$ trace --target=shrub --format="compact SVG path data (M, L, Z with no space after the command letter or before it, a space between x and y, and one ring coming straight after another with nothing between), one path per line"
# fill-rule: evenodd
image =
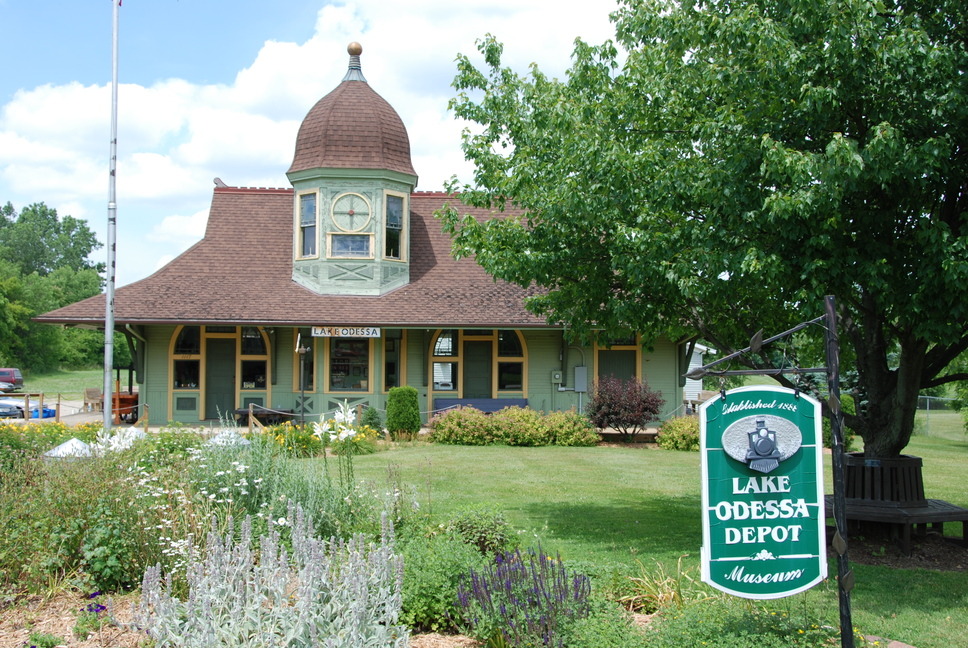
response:
M142 521L130 506L117 506L112 493L110 497L101 497L92 511L88 527L84 532L80 550L85 571L90 576L92 585L98 590L117 591L136 587L140 580L148 558L138 530Z
M823 443L825 448L832 448L833 444L831 422L829 417L824 416L822 422ZM842 429L843 444L845 452L853 450L856 439L856 433L850 428L844 425ZM856 414L856 406L853 396L849 394L841 394L841 403L842 411L846 414Z
M500 441L512 446L540 446L549 445L552 440L551 432L541 412L529 408L513 407L506 407L492 414L490 418L490 425L493 426L495 437Z
M579 413L574 409L566 411L556 411L546 414L545 420L552 436L552 444L560 446L572 446L587 447L594 446L599 442L600 437L588 417Z
M386 427L391 436L395 438L403 434L410 435L416 434L420 431L421 423L417 390L410 386L391 388L388 394Z
M416 630L435 632L458 631L455 621L458 617L457 597L458 585L470 569L479 569L483 566L485 558L474 548L452 533L445 532L429 536L417 535L399 544L404 564L401 621Z
M498 440L498 436L489 416L473 407L460 407L437 414L430 422L430 440L438 443L462 445L488 445Z
M645 381L634 379L626 381L609 376L599 379L584 410L594 425L600 429L612 428L618 430L623 441L632 441L639 432L648 424L659 419L659 415L665 402L660 393L650 389Z
M659 447L667 450L694 451L700 451L699 420L697 416L682 416L670 418L663 422L658 431L657 443Z
M588 577L570 572L557 556L553 558L538 551L531 550L526 553L516 552L497 555L495 561L481 570L471 569L468 576L458 588L459 605L466 632L478 640L517 646L565 646L565 629L571 624L587 615L589 611L590 582Z
M466 509L459 512L445 524L445 531L454 534L467 544L476 548L482 554L487 555L514 550L517 545L517 538L511 526L501 512L483 506Z
M401 607L401 560L395 553L392 526L387 525L378 543L367 543L360 534L345 542L329 542L318 538L312 525L298 506L291 505L286 518L258 540L258 550L252 545L251 518L243 523L238 541L230 529L224 536L214 530L209 534L204 559L192 561L188 569L188 600L179 600L163 582L160 568L154 567L145 572L139 609L135 620L160 646L173 645L194 648L215 646L260 647L267 645L324 645L339 648L379 646L404 648L409 642L408 630L398 623ZM291 543L291 554L283 547L281 528Z
M529 408L509 407L488 415L472 407L460 407L437 414L430 422L430 440L439 443L466 445L487 445L495 443L503 443L514 446L538 446L549 445L574 446L594 446L599 438L588 418L574 410L544 414Z
M377 409L371 406L367 406L364 410L360 418L360 425L370 428L378 432L382 431L384 428L382 419Z

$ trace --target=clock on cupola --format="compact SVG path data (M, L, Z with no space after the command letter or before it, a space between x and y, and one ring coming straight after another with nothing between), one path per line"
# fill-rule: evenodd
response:
M341 83L310 110L299 129L293 162L287 174L294 190L293 229L293 280L307 288L321 294L372 295L383 294L409 282L409 199L418 179L411 163L409 140L405 126L396 111L372 89L362 74L360 63L362 46L351 42L349 67Z

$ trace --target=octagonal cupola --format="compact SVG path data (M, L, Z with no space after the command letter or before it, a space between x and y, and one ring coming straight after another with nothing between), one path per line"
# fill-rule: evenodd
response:
M411 162L409 137L402 121L390 104L372 89L363 75L360 62L362 46L352 42L348 48L350 56L348 69L341 83L313 106L303 121L297 136L293 161L287 175L294 188L293 280L320 294L372 295L384 293L409 282L409 197L416 185L417 177Z

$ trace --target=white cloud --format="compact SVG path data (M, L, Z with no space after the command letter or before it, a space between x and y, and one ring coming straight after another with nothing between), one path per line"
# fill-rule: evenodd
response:
M253 61L243 61L233 83L200 85L172 78L147 86L125 83L119 88L118 199L125 226L123 254L137 254L137 258L119 262L119 283L140 278L189 246L202 235L215 175L232 185L284 187L299 123L315 102L339 84L347 67L346 45L354 40L363 43L362 71L374 89L396 108L408 129L420 190L439 190L453 173L469 179L471 172L460 151L461 126L447 110L458 51L478 60L474 40L492 32L505 46L504 62L524 75L533 60L550 76L561 76L568 66L576 34L595 44L613 36L607 14L616 8L613 0L591 0L566 5L548 0L412 0L404 11L389 13L385 0L358 0L337 5L327 3L318 11L315 34L303 43L266 41ZM102 241L108 185L110 87L69 83L18 91L0 110L0 202L10 200L18 207L41 200L77 217L88 217Z
M188 216L180 215L167 216L151 230L147 237L151 242L173 243L182 251L189 247L204 235L208 217L208 208Z

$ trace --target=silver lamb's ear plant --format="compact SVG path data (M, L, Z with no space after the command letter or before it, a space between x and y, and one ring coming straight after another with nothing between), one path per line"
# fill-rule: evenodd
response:
M259 538L259 550L253 549L249 519L242 524L239 540L234 540L232 527L224 535L211 531L203 559L195 560L187 568L188 598L182 602L172 594L171 579L163 582L160 565L147 570L143 581L141 602L135 622L155 640L159 648L252 647L403 648L409 644L408 628L397 623L402 605L402 559L395 554L393 526L385 517L380 541L368 542L359 534L346 541L323 540L315 536L311 519L299 506L290 502L285 520ZM290 555L281 541L279 527L288 529L292 549Z

